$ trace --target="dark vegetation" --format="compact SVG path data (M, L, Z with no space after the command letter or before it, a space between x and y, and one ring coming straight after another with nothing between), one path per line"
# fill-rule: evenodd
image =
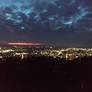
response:
M21 59L12 57L13 58L7 58L5 62L1 61L0 66L0 92L89 92L89 91L91 92L92 86L92 57L86 57L77 59L72 61L68 61L64 59L57 58L55 59L51 57L46 57L42 56L40 57L33 57L22 60Z

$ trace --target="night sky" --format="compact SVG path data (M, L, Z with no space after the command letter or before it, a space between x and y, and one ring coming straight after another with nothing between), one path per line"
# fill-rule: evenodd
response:
M43 43L47 45L54 45L64 47L92 47L92 0L0 0L0 44L2 44L10 42L24 42Z

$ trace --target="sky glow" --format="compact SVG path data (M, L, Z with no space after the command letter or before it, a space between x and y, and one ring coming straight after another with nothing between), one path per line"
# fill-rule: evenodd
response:
M28 46L29 45L30 46L35 45L33 46L41 45L41 43L8 43L8 45L24 45Z

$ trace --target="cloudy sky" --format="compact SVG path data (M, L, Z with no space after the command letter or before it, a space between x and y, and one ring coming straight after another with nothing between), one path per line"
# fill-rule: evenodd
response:
M43 43L47 45L49 44L64 47L92 47L92 6L92 1L90 0L0 0L0 42L1 44L9 42L36 42Z

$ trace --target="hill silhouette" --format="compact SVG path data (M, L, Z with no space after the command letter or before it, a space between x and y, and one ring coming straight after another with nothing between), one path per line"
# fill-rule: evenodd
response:
M17 58L11 57L12 58L7 58L5 62L1 61L0 66L0 86L1 92L44 92L42 91L47 92L89 92L92 88L91 89L92 81L92 57L87 57L81 58L71 61L67 61L64 59L57 58L55 59L51 57L43 57L45 56L37 57L34 56L23 60L19 59L21 58Z

